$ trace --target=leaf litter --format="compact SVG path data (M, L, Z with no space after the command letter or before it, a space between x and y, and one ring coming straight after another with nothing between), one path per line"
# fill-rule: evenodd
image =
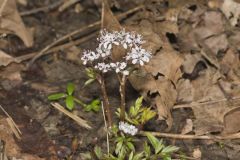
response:
M176 125L172 113L177 106L183 106L192 109L194 118L188 119L182 123L187 123L179 132L183 134L193 133L197 135L221 134L226 135L240 132L239 122L237 117L239 117L240 93L240 68L239 55L240 33L239 28L240 24L239 20L240 16L240 2L232 0L192 1L185 0L181 1L176 1L168 0L167 3L155 0L147 1L145 5L147 9L127 17L125 22L120 24L110 9L108 2L104 0L103 22L102 27L110 30L119 30L122 28L142 34L146 42L145 48L152 51L153 57L149 64L142 68L137 68L129 80L131 84L158 112L158 120L165 120L168 126L166 130L170 130ZM55 56L51 63L43 59L40 60L39 65L46 79L50 82L58 81L59 77L62 81L73 79L78 79L82 73L73 67L81 62L76 61L84 46L79 46L64 50L68 63L64 62L64 58L60 56ZM0 32L7 35L14 34L18 36L24 43L28 47L34 46L32 36L20 17L14 0L0 2L2 18ZM25 81L24 72L25 68L21 65L14 64L19 62L17 58L7 53L1 48L0 53L1 81L1 88L8 91L22 85ZM112 58L117 60L120 57L124 56L124 52L116 47L116 51ZM198 147L194 152L199 157L203 156ZM119 2L116 8L124 8L124 2ZM12 85L11 87L6 87L6 81ZM235 154L231 155L229 150L228 152L230 157L234 157ZM44 121L45 116L38 121ZM64 8L63 14L68 11ZM70 67L69 71L63 68ZM82 95L87 99L88 95ZM94 3L101 4L95 0ZM80 77L80 81L85 79ZM116 4L114 0L112 3Z

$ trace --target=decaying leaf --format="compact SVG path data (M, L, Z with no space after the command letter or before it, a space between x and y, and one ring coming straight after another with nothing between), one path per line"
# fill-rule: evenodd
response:
M43 159L37 156L24 153L21 152L21 148L19 147L15 141L14 135L10 127L7 122L6 118L0 116L0 139L4 141L6 144L6 152L7 156L8 156L14 159L16 158L19 159L19 158L25 160L43 160Z
M6 66L11 63L14 62L19 63L19 61L13 57L7 54L0 50L0 66Z
M15 0L1 0L0 3L0 14L1 18L0 25L0 30L6 30L6 31L16 35L21 38L24 43L27 47L31 47L33 44L33 37L24 25L17 9L16 3Z
M180 70L180 66L182 65L183 59L172 49L167 40L163 42L159 35L154 32L149 25L144 25L136 27L141 29L136 30L141 33L144 37L146 41L147 48L152 50L153 54L151 61L142 68L141 68L134 74L129 78L134 88L140 91L143 96L147 99L151 98L151 102L157 106L158 114L160 119L168 120L167 121L168 126L171 127L172 123L171 109L176 101L177 97L177 92L175 88L175 84L182 74ZM162 47L160 51L156 51L161 47Z
M187 119L185 124L183 128L182 129L181 134L186 134L193 131L193 121L191 119Z
M224 0L224 2L221 7L221 9L222 11L229 20L232 26L234 26L238 23L238 19L240 16L240 3L238 3L233 0Z

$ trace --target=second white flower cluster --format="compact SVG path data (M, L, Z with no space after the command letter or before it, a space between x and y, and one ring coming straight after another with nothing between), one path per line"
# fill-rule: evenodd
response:
M93 67L105 73L111 70L115 70L116 74L120 72L126 75L130 74L127 70L127 65L129 61L133 64L138 64L142 66L145 63L149 62L149 61L151 57L151 53L140 46L146 41L143 41L142 36L133 32L126 32L124 28L123 30L119 31L109 32L105 30L101 31L100 33L100 37L98 38L99 44L95 52L90 50L88 50L84 51L81 60L82 60L84 65L88 64L89 63L95 66ZM122 47L128 51L125 57L124 56L121 62L109 62L110 57L112 52L113 45L117 46L122 45Z
M129 134L133 136L137 134L138 130L138 128L137 128L133 125L129 124L125 122L120 121L119 124L119 130L123 131L124 133Z

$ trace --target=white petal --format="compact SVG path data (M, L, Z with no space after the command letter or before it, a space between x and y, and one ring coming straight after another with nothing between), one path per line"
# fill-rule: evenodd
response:
M133 59L132 62L134 64L136 64L138 61L138 59Z

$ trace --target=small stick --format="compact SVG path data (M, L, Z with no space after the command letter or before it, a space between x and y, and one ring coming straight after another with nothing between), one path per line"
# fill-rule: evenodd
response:
M103 106L103 102L101 102L101 104L103 116L105 128L107 132L106 139L107 137L107 150L109 156L110 150L109 139L109 135L108 130L107 123L105 115L104 107Z
M139 135L144 136L145 136L145 133L150 133L154 136L159 137L169 138L180 139L190 139L207 140L225 140L240 139L240 133L237 133L224 136L216 136L210 135L212 136L204 135L200 136L196 135L190 135L178 134L166 133L154 132L140 131Z
M88 125L87 121L68 111L62 106L58 103L51 103L52 106L56 109L60 111L75 121L81 126L87 129L91 129L93 128L89 125Z
M65 44L54 47L43 54L44 55L56 52L60 50L63 50L71 47L75 45L78 45L87 41L90 39L91 39L96 36L97 32L95 32L87 36L74 41L71 41ZM17 62L20 62L28 60L34 57L37 53L38 52L32 52L34 53L30 53L26 55L20 56L15 58Z
M15 125L11 118L6 118L6 120L12 131L17 138L18 139L19 139L20 141L21 137L19 133L18 130Z
M69 1L65 1L64 4L61 5L58 10L61 12L65 10L69 7L78 2L79 1L81 0L67 0Z
M41 12L46 12L50 10L52 10L56 8L61 5L64 1L65 0L62 0L58 1L55 3L42 7L27 11L20 12L20 16L27 16Z
M92 28L97 27L99 28L100 24L101 26L101 21L96 21L98 22L95 22L84 27L76 30L64 36L53 42L49 45L47 46L43 49L37 54L36 54L28 64L27 66L30 67L35 61L36 60L40 57L51 48L58 44L59 43L67 39L71 39L71 37L82 32L84 32ZM128 15L133 13L143 8L144 6L141 5L126 12L116 16L118 19L122 19Z
M8 118L7 117L7 121L15 135L16 135L16 137L20 139L20 135L22 135L22 133L20 129L19 129L17 125L12 118L0 104L0 108Z
M196 106L208 105L222 102L231 101L239 101L240 99L240 97L231 97L231 100L230 100L226 98L221 99L217 100L215 100L204 102L194 102L187 104L174 105L173 108L173 109L188 108L192 108Z

